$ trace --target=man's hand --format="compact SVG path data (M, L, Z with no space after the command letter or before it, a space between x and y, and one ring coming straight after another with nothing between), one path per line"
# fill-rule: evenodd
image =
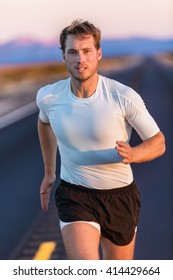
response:
M133 162L134 155L133 150L133 149L129 144L124 142L125 141L116 141L117 146L115 146L115 148L118 152L121 157L123 158L122 162L126 164L129 164Z
M50 198L50 194L53 187L55 183L56 177L57 176L46 176L46 174L42 182L40 189L40 193L41 205L42 209L44 212L48 211L48 207Z
M165 143L165 139L163 134L160 130L157 134L145 140L140 144L136 146L132 147L127 143L123 141L116 141L117 146L116 144L115 148L123 159L122 162L126 164L134 163L138 163L150 161L161 156L162 156L166 149Z

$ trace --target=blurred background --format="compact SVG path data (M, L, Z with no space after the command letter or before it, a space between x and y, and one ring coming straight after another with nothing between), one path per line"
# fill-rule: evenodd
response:
M53 242L54 246L46 258L53 259L66 259L58 224L58 214L55 209L53 193L49 212L45 214L40 211L39 190L44 172L37 132L37 121L38 113L35 101L36 94L39 88L45 85L67 77L68 73L62 61L59 40L59 35L62 29L77 18L89 20L102 30L102 40L103 58L99 66L99 73L119 81L134 88L141 96L166 137L167 151L163 157L148 163L133 166L135 177L141 193L141 215L135 255L136 259L173 259L173 214L172 200L173 196L172 185L173 174L172 169L172 123L173 115L172 111L173 97L173 4L172 0L147 0L143 1L133 0L99 0L83 2L76 0L71 1L47 0L0 0L0 222L0 259L34 259L41 245ZM134 131L131 144L135 145L140 141ZM57 186L59 179L59 158L57 154Z

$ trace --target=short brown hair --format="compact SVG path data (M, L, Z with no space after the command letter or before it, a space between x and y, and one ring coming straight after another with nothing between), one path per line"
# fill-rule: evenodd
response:
M63 52L64 54L65 50L65 44L67 36L67 35L71 34L81 38L85 37L85 35L92 35L95 41L95 46L97 50L100 49L101 34L100 30L91 23L90 22L79 19L75 20L71 23L71 24L63 29L60 35L60 41L61 49Z

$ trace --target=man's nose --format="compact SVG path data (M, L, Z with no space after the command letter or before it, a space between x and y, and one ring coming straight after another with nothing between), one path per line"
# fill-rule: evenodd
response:
M82 53L78 53L77 60L78 63L83 63L85 61L84 54Z

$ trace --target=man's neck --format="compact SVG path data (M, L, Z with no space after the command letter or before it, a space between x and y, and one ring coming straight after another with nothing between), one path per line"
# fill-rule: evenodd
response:
M95 90L96 92L99 77L98 74L85 81L79 81L72 78L71 79L71 87L72 93L76 96L80 98L87 98L94 94Z

